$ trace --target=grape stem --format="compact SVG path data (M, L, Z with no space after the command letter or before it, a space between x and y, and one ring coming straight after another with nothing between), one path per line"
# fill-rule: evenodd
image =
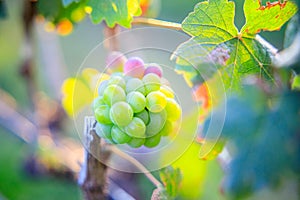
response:
M123 152L119 149L116 147L112 145L108 145L108 150L109 150L113 153L114 153L119 156L133 164L136 167L154 184L157 188L161 188L162 187L162 183L153 176L146 167L137 160L131 156Z
M182 28L180 23L177 23L160 20L151 18L137 17L132 21L132 25L145 25L157 27L166 28L175 30L182 31ZM278 49L276 48L271 44L259 35L257 34L255 38L255 39L268 49L270 53L274 56L276 56L278 53Z

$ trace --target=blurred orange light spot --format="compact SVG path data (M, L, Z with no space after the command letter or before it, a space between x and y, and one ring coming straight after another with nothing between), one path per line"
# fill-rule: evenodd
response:
M73 29L73 25L69 20L65 19L65 20L60 21L57 26L57 32L61 35L67 35L71 33Z

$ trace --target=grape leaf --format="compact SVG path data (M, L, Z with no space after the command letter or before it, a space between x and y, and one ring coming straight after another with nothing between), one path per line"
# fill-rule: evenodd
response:
M73 3L73 2L77 2L76 3L80 1L81 0L62 0L63 6L66 7Z
M105 20L106 24L110 27L116 26L115 25L115 24L119 24L127 28L131 26L131 22L133 18L133 16L137 16L141 14L141 11L138 0L128 0L124 1L114 0L90 0L87 5L90 6L91 10L91 19L93 23L99 23L103 20Z
M262 30L267 31L272 31L277 30L294 15L297 11L297 6L293 2L287 1L281 2L280 0L272 3L268 2L264 5L262 5L261 1L257 0L245 0L244 7L244 11L246 19L246 23L240 32L245 35L254 35Z
M75 2L76 3L77 3L81 0L62 0L62 2L64 6L65 7L66 7Z
M211 0L198 3L195 7L193 12L188 15L182 23L182 29L193 38L181 44L173 54L172 59L176 58L176 69L188 74L192 77L198 77L200 82L202 82L212 77L218 70L222 76L225 87L230 91L239 89L241 85L241 80L246 76L250 74L258 74L262 77L272 81L273 77L269 67L271 63L271 56L267 49L255 39L255 35L250 35L244 32L239 33L234 24L234 3L227 0ZM284 10L285 19L289 19L294 14L296 7L294 3L289 3ZM253 1L245 1L248 5L255 6ZM194 66L194 70L190 70L190 66ZM244 27L248 26L247 22ZM249 28L251 24L250 21Z

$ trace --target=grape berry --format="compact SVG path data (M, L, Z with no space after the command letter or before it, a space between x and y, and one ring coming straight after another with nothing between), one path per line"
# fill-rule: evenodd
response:
M168 136L173 130L181 115L181 108L175 100L173 91L171 89L167 80L163 76L163 72L161 67L155 63L147 64L140 58L136 57L132 57L127 60L122 54L114 52L113 58L117 55L120 59L109 67L110 79L102 82L98 88L98 97L94 100L93 107L95 117L97 121L96 132L99 136L105 139L108 143L115 144L127 144L133 148L137 148L143 145L149 148L157 146L161 142L161 137Z

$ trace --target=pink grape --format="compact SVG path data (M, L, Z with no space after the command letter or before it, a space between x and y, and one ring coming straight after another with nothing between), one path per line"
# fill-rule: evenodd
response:
M121 72L123 71L123 67L127 60L127 58L121 53L116 51L112 51L107 57L106 61L106 65L111 72Z
M151 63L146 69L144 74L147 75L145 74L153 73L157 75L161 78L163 73L162 68L158 65L154 63Z
M143 60L137 57L132 57L128 59L124 66L124 74L130 76L138 78L142 78L144 76L145 68Z

